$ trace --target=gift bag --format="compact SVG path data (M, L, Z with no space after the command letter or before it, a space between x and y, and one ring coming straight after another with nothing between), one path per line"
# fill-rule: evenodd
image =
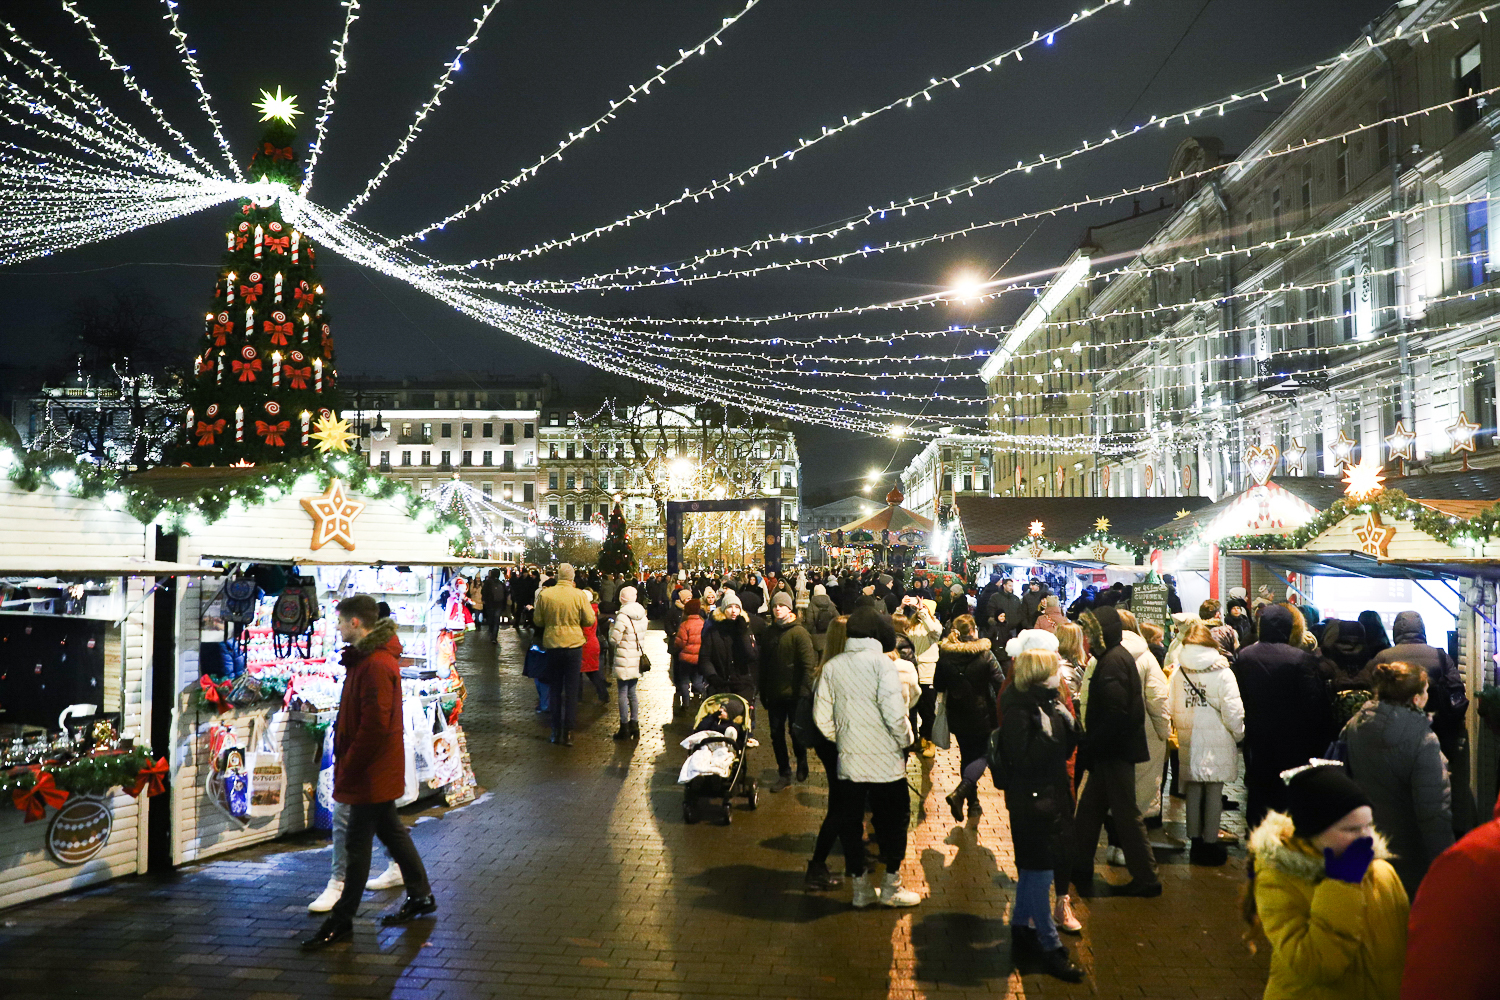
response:
M266 817L279 815L285 802L286 776L280 747L271 734L277 714L271 714L261 724L257 749L250 767L249 779L250 783L248 813L251 817Z
M951 745L951 734L947 711L947 692L938 692L935 697L934 718L931 730L931 740L938 748L949 749Z
M398 807L402 807L416 800L419 790L419 780L417 775L416 746L418 738L413 712L420 716L420 706L410 700L403 701L403 711L404 791L396 803Z
M423 706L418 698L412 698L405 703L412 715L407 720L408 732L414 758L416 782L429 782L433 777L433 721L430 708Z
M334 804L333 794L334 788L334 728L330 726L325 730L316 785L314 809L313 828L320 830L331 830Z
M215 722L206 733L209 755L205 792L210 801L223 812L242 826L248 822L249 786L246 752L232 726Z
M436 787L445 786L461 780L463 772L456 729L448 724L440 710L437 714L438 731L432 736L433 775L430 782Z

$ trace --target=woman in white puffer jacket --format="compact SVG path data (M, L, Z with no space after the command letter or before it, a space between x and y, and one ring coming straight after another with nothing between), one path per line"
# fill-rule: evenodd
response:
M1202 865L1223 865L1227 859L1227 850L1219 841L1222 785L1238 776L1237 744L1244 736L1244 708L1235 676L1209 628L1200 622L1194 622L1183 633L1178 665L1170 680L1170 704L1173 723L1178 735L1180 763L1187 809L1187 833L1191 838L1190 863Z
M638 601L636 588L627 586L619 590L620 607L609 630L609 638L613 651L614 672L617 682L620 728L614 736L615 740L638 739L640 734L637 691L644 640L649 627L646 611Z

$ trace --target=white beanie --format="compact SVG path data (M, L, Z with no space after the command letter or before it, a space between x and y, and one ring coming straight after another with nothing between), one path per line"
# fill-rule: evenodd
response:
M625 604L635 602L637 598L637 591L635 587L631 586L627 586L620 589L618 595L619 601L622 605Z
M1008 657L1017 658L1022 652L1035 649L1056 652L1059 647L1058 640L1055 633L1041 629L1028 629L1009 639L1005 647Z
M813 589L813 596L826 596L826 588L821 584L816 584Z

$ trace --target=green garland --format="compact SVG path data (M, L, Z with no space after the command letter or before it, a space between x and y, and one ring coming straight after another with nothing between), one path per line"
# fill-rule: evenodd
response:
M222 703L238 708L268 702L279 702L284 700L289 681L288 676L272 673L247 674L233 679L203 675L217 690ZM217 706L209 701L201 680L188 688L195 711L201 714L217 712Z
M101 796L112 788L133 784L140 770L153 764L149 750L139 747L125 754L81 758L64 764L42 764L41 771L52 775L57 787L71 794ZM26 792L36 784L37 773L28 766L0 773L0 797L9 798L17 791Z
M148 486L122 482L70 453L22 451L0 446L0 471L24 491L33 492L43 486L51 486L76 497L99 500L112 509L124 510L145 524L158 523L166 534L189 534L199 523L211 524L225 516L236 502L249 507L285 497L305 475L314 478L321 490L337 477L352 491L375 498L404 500L409 514L430 532L444 533L455 547L463 548L474 544L467 521L438 507L407 484L376 472L356 455L316 456L256 468L254 474L237 483L206 488L187 498L161 498Z
M1040 539L1047 548L1059 552L1072 552L1081 547L1102 544L1132 554L1138 562L1149 555L1152 546L1134 543L1115 535L1095 529L1087 534L1081 536L1066 544L1044 537ZM1037 538L1028 534L1010 546L1011 550L1024 550Z

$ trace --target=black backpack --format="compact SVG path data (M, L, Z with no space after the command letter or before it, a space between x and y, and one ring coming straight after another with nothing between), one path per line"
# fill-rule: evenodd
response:
M315 582L304 576L299 583L288 585L276 599L271 616L273 644L278 656L285 657L296 655L305 658L310 654L313 623L321 616L317 601ZM305 640L299 645L298 639Z
M261 590L255 580L243 574L236 574L225 583L223 593L223 616L226 624L248 625L253 622L256 611L256 602Z
M837 613L832 607L826 607L820 609L814 621L814 628L813 630L815 634L825 634L828 630Z

